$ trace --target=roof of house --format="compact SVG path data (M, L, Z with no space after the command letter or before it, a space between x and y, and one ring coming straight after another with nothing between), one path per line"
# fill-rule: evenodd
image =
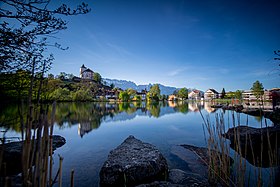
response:
M192 92L197 93L197 94L201 92L198 90L192 90Z
M92 70L88 68L89 69L87 69L82 72L94 72Z
M82 68L86 68L84 65L84 64L80 67Z
M208 89L207 92L209 90L214 93L217 94L219 93L214 89Z

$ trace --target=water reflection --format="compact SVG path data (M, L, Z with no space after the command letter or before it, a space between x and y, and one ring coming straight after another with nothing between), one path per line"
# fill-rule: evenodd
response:
M186 114L190 112L198 112L204 109L209 113L213 113L217 111L217 108L210 107L216 103L210 102L190 102L180 101L176 102L170 101L167 102L156 102L152 103L140 102L107 103L106 102L94 103L57 103L56 111L55 116L55 121L58 127L61 129L69 127L76 125L78 126L78 135L81 137L95 129L99 128L102 122L118 121L122 121L131 120L138 116L147 116L155 118L160 118L165 115L175 113L181 113ZM18 115L18 106L14 105L7 106L9 107L2 108L0 116L0 127L18 132L20 132L20 121ZM256 120L260 122L262 119L262 117L255 116Z
M65 155L64 166L64 171L69 171L75 167L75 179L78 184L84 184L84 186L98 186L99 171L109 152L123 141L128 135L132 134L144 141L149 142L157 146L165 155L170 162L175 165L172 161L174 158L170 152L171 147L175 145L188 144L199 146L205 146L205 140L202 123L202 118L198 112L201 111L203 115L215 116L214 111L220 112L223 110L211 108L214 103L208 102L170 102L148 103L143 102L129 103L107 103L57 103L55 118L55 133L59 134L66 138L67 142L66 146L56 151L55 154ZM0 123L13 131L20 132L20 127L19 120L14 118L18 115L17 106L11 106L0 110ZM250 126L259 127L261 118L256 119L255 117L241 114L241 124L248 122ZM231 111L225 110L225 119L231 119L232 115ZM70 173L65 173L63 177L68 178ZM226 126L232 127L232 123Z
M217 109L218 108L214 108L210 107L215 103L211 102L205 102L204 104L204 108L208 113L212 113L216 111Z
M204 108L204 102L190 102L189 101L188 106L189 111L196 112L198 112Z
M81 137L95 129L99 128L100 124L103 122L132 120L137 116L147 116L157 118L159 118L167 114L171 114L173 113L180 112L185 114L189 112L189 104L184 102L172 103L171 106L167 103L163 102L150 103L140 102L133 102L131 103L126 102L122 103L58 103L57 106L55 118L55 121L60 128L70 127L73 125L78 125L78 133Z

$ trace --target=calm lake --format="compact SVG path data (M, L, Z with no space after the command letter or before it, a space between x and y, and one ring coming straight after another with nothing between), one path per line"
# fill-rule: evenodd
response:
M59 159L58 155L64 156L63 165L63 186L70 186L70 173L73 168L75 172L74 176L75 186L98 186L99 180L99 172L110 151L120 145L130 134L141 140L153 144L161 151L168 161L170 169L175 168L179 168L187 171L189 167L178 157L172 153L173 147L182 144L188 144L201 147L206 147L206 143L202 117L199 110L204 117L209 116L210 121L214 123L216 114L223 114L226 122L227 128L232 126L232 113L239 118L241 125L246 125L247 121L250 126L255 127L261 127L264 123L262 118L250 116L220 109L215 109L211 108L212 103L188 102L184 103L163 103L148 105L145 103L122 103L118 104L112 103L58 103L56 109L54 134L63 136L66 140L66 144L56 150L53 156L54 160L54 171L56 171ZM16 110L16 107L12 106L2 110L1 121L7 121ZM19 127L13 125L6 134L7 137L21 137ZM268 125L272 125L271 121L267 119Z

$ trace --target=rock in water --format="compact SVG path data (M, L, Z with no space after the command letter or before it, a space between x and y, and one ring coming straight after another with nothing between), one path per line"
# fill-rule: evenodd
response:
M155 181L159 181L166 180L168 173L168 167L166 159L163 156L158 149L157 149L152 145L141 141L137 139L133 136L129 136L122 144L115 149L111 151L109 155L107 160L103 165L100 172L100 186L104 187L115 186L134 186L140 184L147 183Z
M19 142L14 142L3 144L0 145L0 153L4 152L3 153L2 158L2 163L0 161L0 164L4 163L6 163L6 173L1 170L0 172L0 176L7 175L14 175L20 173L22 170L22 157L23 141L17 141ZM62 146L66 143L66 142L65 138L58 135L53 135L53 142L52 147L53 151ZM0 185L1 187L1 183Z

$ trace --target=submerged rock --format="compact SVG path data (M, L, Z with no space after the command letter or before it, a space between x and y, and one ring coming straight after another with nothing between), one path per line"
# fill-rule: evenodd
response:
M0 145L0 152L1 154L3 150L3 157L2 164L4 163L6 164L5 166L6 170L4 173L2 169L0 173L2 176L5 172L5 175L12 175L17 174L23 170L21 170L22 166L22 153L23 141L18 141L20 142L15 142L7 143L3 145ZM54 135L53 138L53 151L62 146L66 143L66 142L65 138L58 135Z
M196 186L209 186L207 179L198 174L190 172L186 172L179 169L171 169L169 173L169 178L168 180L170 183L180 185L193 187Z
M169 177L167 181L155 181L151 183L147 184L143 184L136 186L139 187L205 187L210 186L206 178L205 178L198 174L191 172L186 172L182 170L178 169L171 169L169 172Z
M130 135L122 144L115 149L111 151L100 172L100 186L133 186L145 183L149 183L155 181L159 181L166 180L168 173L168 167L166 159L163 156L158 149L157 149L152 145L141 141Z
M280 166L278 161L271 158L280 158L280 151L279 153L280 145L280 126L269 127L261 128L255 128L247 126L236 126L238 127L230 128L223 136L231 141L230 146L231 148L236 150L239 149L244 157L252 164L256 166L260 166L265 168L267 167L271 167Z

